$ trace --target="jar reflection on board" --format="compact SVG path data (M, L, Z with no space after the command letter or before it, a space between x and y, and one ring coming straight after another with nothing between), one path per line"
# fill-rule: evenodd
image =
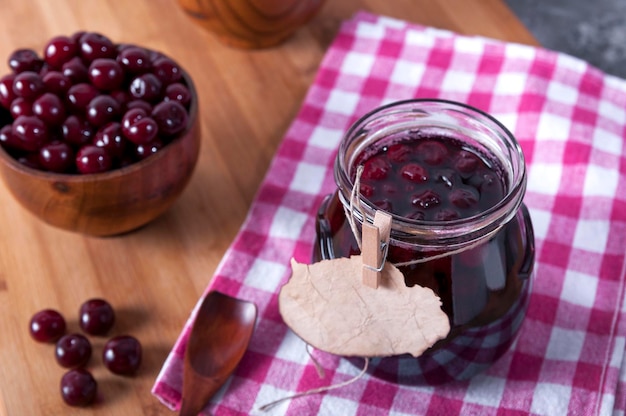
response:
M522 202L526 186L526 169L522 150L512 134L493 117L477 109L451 101L413 99L383 106L362 117L347 132L340 145L334 171L337 188L335 193L326 197L319 209L317 221L317 240L313 256L314 261L360 254L357 238L363 220L372 223L376 209L392 214L392 228L386 261L392 262L402 271L407 286L418 285L431 288L440 299L450 322L450 333L418 358L407 355L371 358L369 365L370 374L392 381L407 384L436 384L469 378L488 367L506 352L514 341L526 314L532 283L534 260L534 240L532 224L527 208ZM363 360L352 357L356 365L363 365ZM357 182L357 166L363 167Z

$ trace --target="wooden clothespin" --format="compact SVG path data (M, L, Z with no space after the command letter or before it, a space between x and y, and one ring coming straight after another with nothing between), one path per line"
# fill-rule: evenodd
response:
M373 224L364 221L362 228L362 244L363 272L362 279L364 284L375 289L381 284L381 273L386 259L387 249L389 243L392 217L388 214L382 211L376 211Z

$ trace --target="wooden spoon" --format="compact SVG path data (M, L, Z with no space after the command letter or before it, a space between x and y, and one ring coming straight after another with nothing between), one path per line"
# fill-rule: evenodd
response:
M209 400L219 389L234 370L245 353L253 332L257 315L257 309L255 304L247 301L240 300L216 291L211 291L204 299L199 309L188 340L184 361L182 403L179 415L184 416L195 416L205 407Z

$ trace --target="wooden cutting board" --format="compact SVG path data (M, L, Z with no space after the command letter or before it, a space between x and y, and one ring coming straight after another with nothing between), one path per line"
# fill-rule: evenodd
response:
M22 210L0 183L0 392L0 414L13 416L30 415L171 415L150 393L151 386L189 314L244 219L259 184L284 133L297 112L324 53L336 33L341 21L360 9L460 32L531 44L537 43L500 0L328 0L321 13L280 47L254 52L228 48L191 22L174 0L0 0L0 38L1 74L7 73L6 58L15 48L32 48L40 51L51 36L85 30L102 32L116 42L132 42L163 51L178 60L193 76L200 95L203 141L199 164L189 186L175 206L155 222L136 232L114 238L92 238L54 229ZM64 371L55 363L53 346L34 343L28 334L28 322L34 311L53 307L67 316L70 331L78 331L78 306L90 297L104 297L117 309L118 321L112 334L130 333L140 339L145 349L142 369L134 379L110 375L102 365L100 356L105 339L96 339L90 368L99 382L100 401L86 410L67 407L59 395L59 380Z

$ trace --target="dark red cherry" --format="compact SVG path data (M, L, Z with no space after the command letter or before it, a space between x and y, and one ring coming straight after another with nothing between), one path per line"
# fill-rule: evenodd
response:
M70 87L67 93L67 102L70 110L78 114L84 114L89 103L100 94L97 88L88 83L80 83Z
M102 127L97 131L93 142L96 146L104 148L112 156L119 161L124 158L129 143L122 133L121 126L118 122L111 122Z
M14 73L19 73L27 71L38 72L41 70L44 64L43 60L38 56L37 52L31 49L17 49L11 53L8 60L8 64Z
M62 123L62 136L64 140L73 145L77 146L81 146L92 141L94 136L94 130L90 123L76 115L71 115Z
M387 155L389 160L400 163L408 161L411 155L412 151L411 147L401 143L397 143L389 146L387 151Z
M0 143L4 148L15 149L20 149L20 144L18 140L13 136L12 132L12 128L11 124L7 124L0 128Z
M114 44L109 38L101 34L93 32L88 32L81 36L79 43L81 57L88 63L100 58L115 58L117 52Z
M158 132L158 127L155 120L151 117L142 109L137 108L128 110L122 118L121 127L122 125L122 131L125 137L132 142L138 145L150 143L155 139Z
M109 95L98 95L89 102L86 109L86 118L93 126L98 127L102 126L116 119L120 111L120 105L114 98Z
M178 82L182 79L182 71L178 64L171 59L167 57L163 56L158 58L153 61L153 72L156 76L164 85L168 85L173 83Z
M89 81L88 80L88 71L87 67L83 62L80 57L77 56L72 58L68 61L63 64L61 70L62 74L69 78L73 84L77 84Z
M117 57L117 61L127 73L134 74L142 74L152 69L152 62L150 58L150 54L143 48L131 45L128 45L121 50L120 50Z
M63 336L57 341L55 349L55 357L59 365L66 368L77 368L86 365L90 358L92 353L92 349L91 344L87 338L83 335L74 333L75 334L68 334Z
M174 83L166 86L164 100L170 100L177 101L187 108L191 100L191 94L188 88L184 84L180 83Z
M428 181L429 177L428 171L420 165L416 163L408 163L401 168L400 173L402 177L412 182L419 183Z
M33 100L45 91L45 87L42 78L38 73L31 71L25 71L16 75L13 84L13 91L16 96L24 98L28 100Z
M480 196L477 190L472 187L468 186L466 187L459 187L454 189L450 191L449 195L449 199L452 204L459 208L465 209L473 207L477 205L479 200Z
M137 372L141 364L142 356L142 349L141 345L137 339L128 335L113 337L105 345L103 351L103 361L106 368L115 374L124 375L131 375Z
M129 87L129 94L136 99L140 99L152 103L158 101L162 95L162 83L153 73L147 73L138 76L133 79Z
M28 100L21 97L18 97L14 99L9 108L10 113L13 118L16 119L21 116L29 116L33 115L33 109L32 102Z
M78 51L78 46L74 40L66 36L55 36L49 40L44 49L44 60L52 69L61 69L64 64L74 57L75 57Z
M434 165L438 165L444 162L448 156L448 151L445 145L438 141L433 140L429 140L421 143L417 146L417 152L418 156L422 158L427 164Z
M124 80L124 73L122 68L115 59L107 58L99 58L92 61L88 69L88 75L91 82L95 87L103 91L112 91L120 88Z
M51 309L44 309L34 314L31 319L29 325L29 330L33 339L39 342L55 342L65 333L66 327L66 322L63 316L58 311Z
M440 204L441 200L440 196L432 190L426 190L417 194L412 197L411 202L414 206L424 209L431 208Z
M13 90L13 86L14 80L16 75L11 73L3 76L0 79L0 105L5 108L8 109L12 101L17 97Z
M59 97L53 93L47 92L38 97L33 103L32 108L33 113L50 126L57 126L62 124L65 119L66 114L65 111L65 106Z
M479 164L479 160L477 156L469 151L462 150L458 152L457 157L455 161L454 168L458 171L465 174L473 172L477 168Z
M373 157L364 163L364 167L362 175L363 178L370 179L380 180L386 178L392 166L385 160L381 157Z
M60 173L64 173L69 171L73 165L74 161L74 152L71 146L67 142L61 141L53 141L42 146L39 151L39 157L38 159L40 166L49 171Z
M42 77L46 91L57 95L64 98L66 94L72 84L70 78L66 76L60 71L49 71Z
M63 375L60 383L61 395L65 403L71 406L86 406L90 404L95 400L97 393L97 382L90 372L84 369L72 369Z
M79 325L85 332L91 335L105 335L112 327L115 321L115 314L111 305L105 299L94 298L85 302L80 306L79 315Z
M159 133L164 136L173 136L178 134L185 130L188 122L187 112L183 105L177 101L162 101L153 108L152 117L155 121L159 129Z
M79 149L76 155L75 161L78 171L83 174L93 174L105 172L112 168L113 163L111 155L103 148L93 145L88 144Z
M21 149L28 151L37 151L48 139L48 130L44 122L36 116L20 116L12 123L12 134L17 139L20 144Z

